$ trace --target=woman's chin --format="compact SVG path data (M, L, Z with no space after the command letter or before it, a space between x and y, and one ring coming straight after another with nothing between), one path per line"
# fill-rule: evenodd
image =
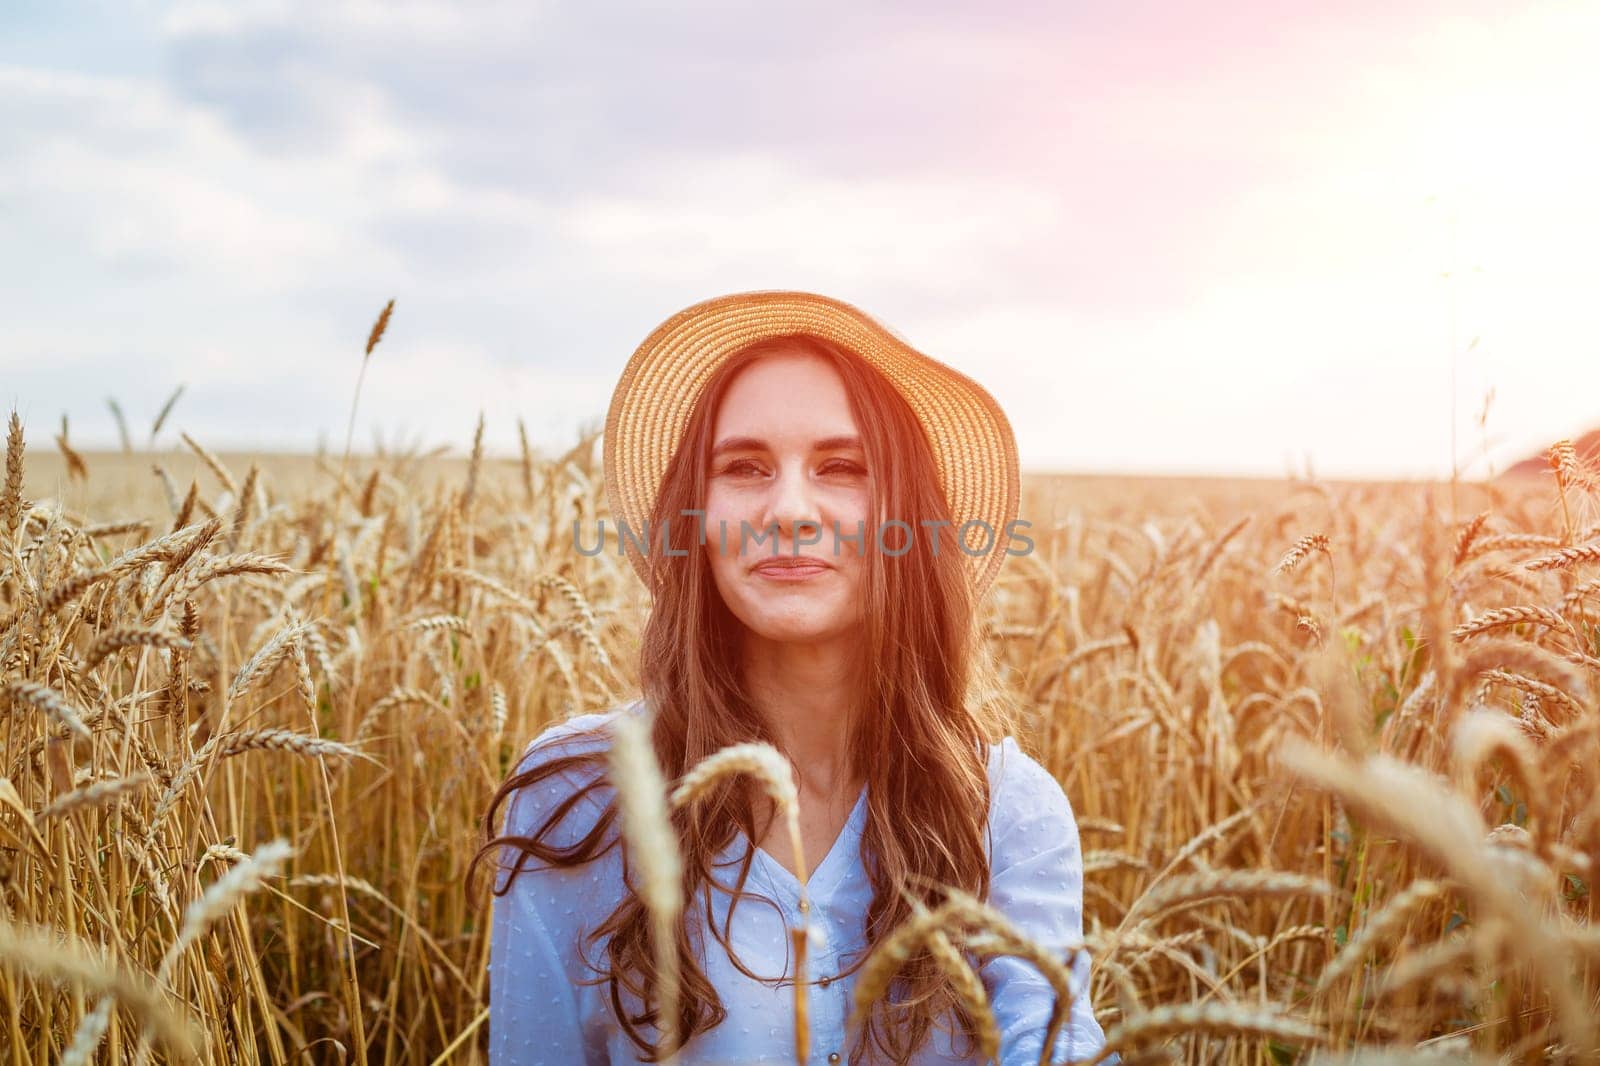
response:
M827 643L839 640L849 635L849 628L833 619L790 618L761 619L748 627L762 638L773 643L798 645Z

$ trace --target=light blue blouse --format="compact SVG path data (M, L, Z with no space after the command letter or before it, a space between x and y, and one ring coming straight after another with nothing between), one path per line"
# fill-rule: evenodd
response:
M611 913L624 893L620 849L615 848L581 867L546 868L531 859L506 896L494 896L490 962L490 1065L497 1066L637 1064L636 1048L616 1022L605 986L583 960L604 962L603 944L585 945L583 936ZM1058 952L1082 942L1082 860L1075 818L1060 785L1010 737L990 749L990 902L1033 940ZM856 973L835 979L868 949L862 929L872 893L859 850L867 809L864 790L829 852L811 870L808 882L813 932L807 961L811 1043L809 1066L848 1062L847 1027ZM702 965L728 1013L723 1023L694 1037L678 1057L683 1066L794 1062L793 987L755 981L739 972L715 938L698 936L708 953ZM756 847L747 886L779 908L748 897L736 908L729 937L742 964L761 977L782 977L791 963L787 928L799 925L797 878ZM1009 957L994 957L979 969L1001 1032L1002 1066L1036 1065L1055 996L1031 964ZM1072 1010L1054 1051L1053 1062L1091 1057L1105 1042L1086 995L1090 960L1081 950L1075 957ZM573 772L512 794L504 832L530 836L558 802L582 782ZM559 751L597 750L605 741L573 740L573 735L620 712L579 716L550 728L528 746L518 770L533 766L546 745L566 738ZM589 814L576 808L548 840L568 845L589 829L611 794L608 785L588 793ZM977 1062L976 1052L963 1058L945 1028L937 1025L913 1062L919 1066ZM730 864L729 885L749 843L742 833L715 862ZM728 892L712 889L712 916L720 928L727 914ZM515 853L504 847L496 887L503 886Z

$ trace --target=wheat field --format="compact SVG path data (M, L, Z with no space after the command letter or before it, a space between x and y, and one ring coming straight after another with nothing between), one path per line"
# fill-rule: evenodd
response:
M0 1062L484 1062L488 886L462 884L487 798L531 737L563 715L611 708L628 696L643 593L623 558L575 552L570 528L606 514L593 435L564 455L485 460L480 422L469 458L216 456L188 436L182 449L78 455L11 417L0 507ZM1029 477L1023 504L1035 552L1008 560L983 616L1004 684L1024 709L1017 735L1062 781L1082 827L1093 1000L1112 1045L1130 1062L1590 1060L1600 1054L1600 939L1590 887L1600 848L1600 653L1589 611L1600 611L1593 479L1567 446L1556 446L1547 478L1439 486ZM1062 966L973 899L953 896L883 946L861 980L866 995L892 978L896 952L921 936L959 977L972 957L1018 953L1060 984ZM641 811L669 801L643 777ZM982 1021L982 985L957 981Z

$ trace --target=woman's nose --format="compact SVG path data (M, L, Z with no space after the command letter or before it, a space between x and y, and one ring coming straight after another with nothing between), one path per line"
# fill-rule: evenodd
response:
M767 513L762 517L765 525L776 524L780 532L793 535L798 524L807 523L815 529L820 529L822 518L814 487L803 469L780 467L772 486Z

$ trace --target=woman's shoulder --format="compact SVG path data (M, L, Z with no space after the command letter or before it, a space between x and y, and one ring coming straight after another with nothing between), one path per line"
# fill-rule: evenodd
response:
M575 715L548 725L524 746L517 770L524 771L555 758L572 755L602 755L609 749L611 738L611 723L624 714L638 714L643 712L644 704L640 698L604 711Z
M1076 824L1069 801L1061 785L1050 771L1024 750L1013 736L1007 735L1001 741L990 745L987 765L990 788L990 825L997 841L1019 829L1069 835L1075 842L1077 835Z
M1061 793L1060 785L1053 776L1040 762L1024 751L1014 736L1008 734L999 741L989 745L987 767L992 797L1004 796L1025 801L1043 794L1050 795Z
M590 817L574 820L563 835L581 834L610 800L611 787L606 779L605 756L611 744L611 725L620 715L642 713L642 701L636 700L606 711L580 714L549 725L526 744L511 776L534 775L513 790L506 822L507 834L529 835L576 794L579 805L590 809ZM539 773L541 767L549 767L547 772Z

